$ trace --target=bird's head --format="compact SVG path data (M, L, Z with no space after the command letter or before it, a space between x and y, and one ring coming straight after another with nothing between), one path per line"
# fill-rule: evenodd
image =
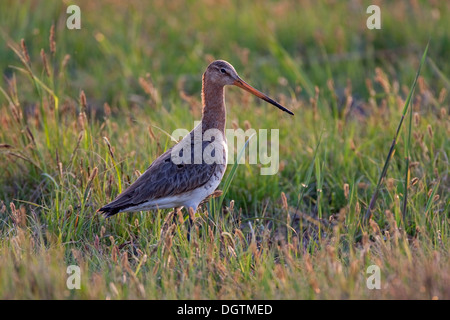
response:
M204 79L208 82L210 82L220 86L230 85L234 85L241 88L266 101L280 109L294 116L293 112L282 106L277 102L272 99L263 93L254 88L241 79L234 68L231 64L223 60L216 60L211 63L207 68L204 75Z

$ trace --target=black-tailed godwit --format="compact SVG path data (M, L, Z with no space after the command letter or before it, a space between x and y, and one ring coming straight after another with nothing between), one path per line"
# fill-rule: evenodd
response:
M111 202L98 210L108 217L112 216L120 212L131 212L161 209L186 207L189 212L195 212L202 201L213 193L223 178L227 163L227 144L225 135L226 109L224 98L224 86L229 85L235 85L247 91L292 115L293 113L278 103L249 85L239 77L233 66L224 60L216 60L207 67L202 79L202 122L177 144L158 157L139 178ZM210 133L207 142L203 138L206 133ZM191 156L183 154L187 149Z

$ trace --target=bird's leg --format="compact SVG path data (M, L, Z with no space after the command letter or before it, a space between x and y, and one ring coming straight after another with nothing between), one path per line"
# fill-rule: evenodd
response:
M179 216L181 212L181 208L179 207L175 207L174 209L174 213L172 219L173 224L177 224L180 220Z
M191 229L193 226L193 224L195 216L195 212L193 208L191 207L188 208L189 218L189 222L187 236L188 241L190 241L190 235Z

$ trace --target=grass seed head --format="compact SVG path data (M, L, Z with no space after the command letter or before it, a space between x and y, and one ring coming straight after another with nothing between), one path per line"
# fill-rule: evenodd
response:
M83 89L82 91L81 89L80 96L80 104L83 112L86 112L87 106L86 96Z
M50 53L53 55L55 55L56 51L55 31L55 26L53 23L50 29L49 43Z
M41 49L40 55L41 55L42 62L44 67L45 74L48 76L46 77L50 77L50 72L49 67L45 53L44 49Z
M349 196L349 184L345 183L344 186L344 195L347 200L348 200Z
M429 124L427 127L427 131L429 136L431 137L429 138L433 138L433 133L432 126Z
M25 43L25 41L22 37L21 41L21 45L22 53L26 63L29 65L31 65L31 62L27 47Z

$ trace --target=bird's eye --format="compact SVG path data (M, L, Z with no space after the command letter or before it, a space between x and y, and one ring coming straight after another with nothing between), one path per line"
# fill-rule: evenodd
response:
M224 74L226 73L226 70L223 68L222 69L221 67L220 72Z

